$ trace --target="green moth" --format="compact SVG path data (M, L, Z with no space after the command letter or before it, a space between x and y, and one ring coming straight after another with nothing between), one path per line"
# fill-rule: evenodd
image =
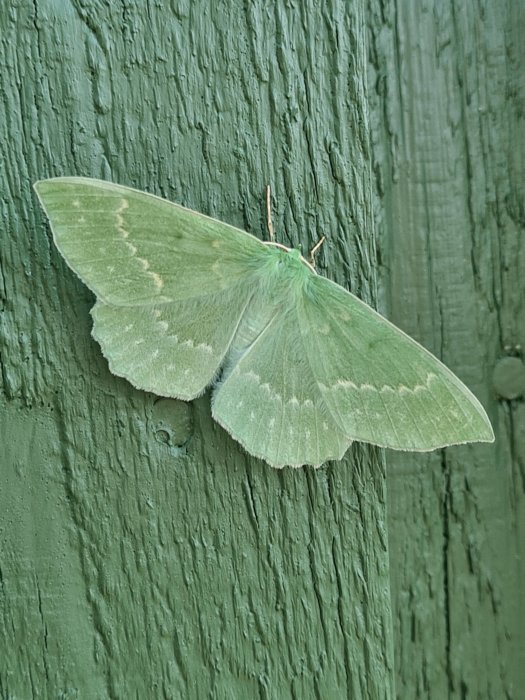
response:
M56 245L68 264L98 298L92 310L94 338L98 341L113 373L129 380L135 387L163 396L192 400L212 385L212 416L251 454L264 459L273 467L315 465L341 458L354 439L399 450L422 451L473 441L494 441L493 431L484 409L463 383L434 356L367 305L335 283L318 275L298 251L273 243L264 243L246 232L150 194L103 181L73 177L39 181L34 186L49 219Z

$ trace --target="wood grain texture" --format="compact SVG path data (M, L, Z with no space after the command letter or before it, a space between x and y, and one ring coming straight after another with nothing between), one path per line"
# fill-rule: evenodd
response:
M323 3L157 2L86 3L79 0L20 0L0 9L0 75L6 118L0 120L2 229L0 369L2 378L0 528L0 690L1 698L392 698L393 668L383 458L378 451L357 447L335 468L278 472L246 456L211 419L207 396L189 405L157 400L112 376L90 334L89 308L94 300L54 251L30 185L39 178L70 174L104 178L154 192L263 236L266 229L265 186L271 183L275 200L274 223L281 242L309 247L324 233L330 238L317 260L323 271L371 301L376 277L366 84L366 20L360 0Z
M525 685L525 600L523 596L525 524L524 482L525 420L522 394L514 401L499 398L492 385L494 370L505 355L520 355L525 344L525 232L524 51L525 9L522 2L428 2L372 3L369 74L377 196L376 212L382 257L384 287L392 319L442 358L470 387L488 409L497 433L496 445L455 448L426 457L388 454L389 534L393 597L397 697L405 698L522 698Z

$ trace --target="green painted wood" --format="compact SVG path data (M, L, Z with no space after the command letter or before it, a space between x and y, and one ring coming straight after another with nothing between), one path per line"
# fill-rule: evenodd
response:
M335 469L278 473L246 458L211 420L206 397L192 404L157 400L112 377L89 335L92 298L52 250L29 184L38 177L72 173L113 179L164 195L265 235L264 187L273 184L276 226L286 243L309 245L323 232L330 238L319 259L322 270L370 300L380 272L383 304L395 321L442 357L488 406L498 435L496 445L457 448L426 457L388 454L389 530L396 682L398 698L520 698L525 682L525 605L519 584L525 579L524 424L521 347L525 347L523 213L523 7L513 2L366 4L344 2L283 4L122 3L119 13L98 3L20 0L0 9L0 78L6 118L1 119L0 402L0 698L75 697L392 697L392 664L383 469L378 453L357 448ZM369 28L369 63L366 68L365 22ZM379 258L375 252L374 227L380 234Z
M250 458L211 420L207 396L189 405L158 400L111 376L96 344L90 337L92 296L74 277L53 248L30 184L38 178L68 174L107 178L157 193L263 236L266 230L265 186L271 183L275 200L274 224L283 243L309 246L325 233L329 239L317 261L324 272L368 299L373 299L377 271L372 206L366 62L366 18L361 0L289 3L195 1L94 3L77 0L18 0L0 8L0 77L6 118L0 120L2 225L0 374L2 383L0 425L0 697L5 698L393 698L393 663L383 457L379 451L357 446L335 468L276 471Z
M411 0L395 4L373 3L369 79L373 119L373 153L377 183L376 220L379 232L384 285L392 319L439 355L471 387L488 409L498 436L495 445L455 448L424 457L388 453L389 533L395 638L396 689L398 698L504 699L525 697L525 506L524 489L525 421L522 356L525 345L525 250L524 241L525 145L523 126L525 4L512 1L455 3Z

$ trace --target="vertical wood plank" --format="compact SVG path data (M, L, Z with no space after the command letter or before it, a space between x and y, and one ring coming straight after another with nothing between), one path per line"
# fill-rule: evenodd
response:
M189 405L158 400L111 376L90 332L89 308L94 300L52 248L30 187L37 178L68 174L101 177L152 191L262 235L266 231L264 193L270 183L275 197L274 221L279 241L309 248L324 233L330 238L318 259L323 272L373 299L376 271L368 144L365 14L360 0L323 3L159 2L86 3L79 0L22 0L0 10L0 74L7 118L0 122L3 237L0 270L2 297L2 435L6 445L0 500L0 693L2 697L392 698L393 671L383 459L378 451L356 446L342 463L319 470L276 471L250 458L211 420L207 396Z
M489 411L497 433L496 445L455 448L427 456L387 455L397 692L399 698L519 698L525 683L525 604L523 599L525 514L523 454L525 455L523 395L512 401L497 393L492 374L506 355L521 357L525 339L524 154L523 123L524 88L523 78L525 13L522 3L508 2L428 2L374 3L371 15L370 94L375 94L373 138L377 193L376 220L379 224L386 299L392 319L442 358L472 389Z

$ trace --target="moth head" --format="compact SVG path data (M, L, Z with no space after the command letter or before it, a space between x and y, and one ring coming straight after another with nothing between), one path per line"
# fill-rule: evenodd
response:
M301 250L294 248L289 248L280 243L272 242L265 242L265 245L269 246L274 253L274 256L271 262L279 269L287 269L291 271L306 272L305 268L315 274L315 269L302 255Z

